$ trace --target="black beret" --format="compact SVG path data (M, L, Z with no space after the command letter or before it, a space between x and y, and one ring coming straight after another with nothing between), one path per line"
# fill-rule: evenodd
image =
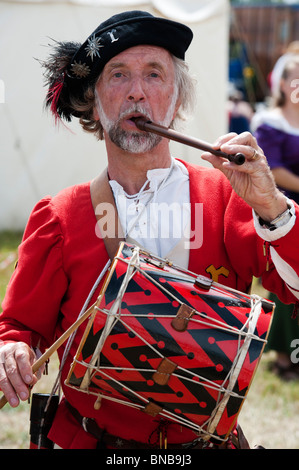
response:
M107 62L112 58L121 52L131 47L139 45L152 45L164 48L180 59L185 59L185 53L191 42L193 35L192 31L185 25L165 19L155 17L148 12L138 11L130 11L123 13L117 14L100 24L79 49L73 58L69 68L69 75L73 78L80 80L89 80L99 75Z
M48 61L43 62L48 90L45 107L49 107L56 118L63 118L70 122L73 116L80 117L81 113L74 110L71 103L73 98L81 100L87 87L94 84L106 64L115 56L127 49L139 45L151 45L161 47L167 50L175 56L183 60L185 59L185 53L191 43L193 36L191 29L183 24L162 18L156 17L147 12L135 10L117 14L100 24L87 39L83 44L68 42L56 43L53 53Z

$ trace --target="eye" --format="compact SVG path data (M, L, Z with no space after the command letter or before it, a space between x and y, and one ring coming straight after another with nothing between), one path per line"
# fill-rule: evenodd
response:
M162 75L163 76L161 72L157 71L152 71L148 74L149 78L158 79L162 79Z
M147 75L148 78L156 80L162 80L165 78L165 74L163 70L158 66L152 66L154 67L149 67L146 75Z

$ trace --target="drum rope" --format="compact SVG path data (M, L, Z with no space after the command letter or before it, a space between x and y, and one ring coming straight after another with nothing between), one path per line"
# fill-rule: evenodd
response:
M261 299L257 296L251 296L251 311L248 318L239 331L236 327L227 325L222 321L215 319L207 322L207 315L202 312L194 311L202 319L191 317L189 321L203 324L208 327L215 328L238 335L237 351L230 370L220 385L212 381L178 365L176 370L193 376L189 378L174 371L172 376L189 381L198 385L218 391L215 408L209 417L201 426L169 410L163 409L159 414L167 418L184 425L196 431L207 440L211 437L221 440L226 440L213 434L222 416L229 399L233 397L244 400L245 397L233 391L252 340L267 342L254 333L259 315L261 311ZM129 283L137 273L142 274L179 305L183 305L182 301L149 274L141 268L139 255L141 250L135 246L132 257L128 260L116 256L115 259L127 264L128 268L112 307L108 310L96 305L96 309L106 315L105 324L90 363L76 359L77 363L85 366L87 370L80 386L80 391L139 409L143 409L142 405L111 396L104 396L95 391L88 389L93 375L99 373L122 388L126 390L143 402L149 403L149 400L116 379L113 375L113 371L118 370L125 371L156 372L156 369L107 366L100 365L101 360L100 355L106 341L116 323L120 322L125 328L132 332L160 358L164 358L163 354L138 333L134 328L126 323L125 318L133 316L122 312L121 305ZM175 315L155 315L155 318L175 318ZM149 314L135 314L133 318L142 317L149 318ZM69 387L78 388L69 384Z
M219 422L225 408L230 397L230 393L234 387L240 374L241 368L248 352L256 325L261 312L261 299L257 296L252 296L252 306L251 313L250 317L247 322L249 325L249 330L244 342L242 346L239 345L238 353L237 353L235 358L231 369L228 375L229 381L226 392L215 408L213 413L211 417L210 424L208 428L208 432L214 432Z
M184 425L198 433L200 432L206 435L207 431L201 427L207 424L205 423L201 426L197 424L193 423L189 420L170 411L164 409L158 414L161 416L171 420L177 423L177 424ZM144 409L144 406L115 397L108 396L104 396L98 393L93 392L89 390L81 390L79 391L89 395L99 396L107 400L112 401L135 409L142 410ZM137 397L146 403L150 402L141 395ZM227 441L219 436L215 435L213 437L221 441ZM132 391L130 389L119 382L119 384L122 388L126 388L128 391ZM68 385L72 388L78 390L76 386ZM110 375L107 375L107 378L110 379ZM209 434L208 437L212 437ZM137 395L135 391L134 393Z
M176 373L175 371L172 375L174 377L191 382L195 382L194 377L201 379L203 383L196 381L196 384L200 386L204 386L205 388L209 388L213 390L219 391L220 393L224 393L227 389L221 385L218 385L207 379L193 372L192 375L193 379ZM148 368L145 369L141 368L131 368L121 367L121 371L144 372L151 372L153 373L157 370ZM92 367L96 372L106 370L116 371L120 369L119 367L101 366L98 368ZM242 399L245 397L234 392L231 392L231 396ZM178 365L178 369L191 374L188 370ZM79 365L87 366L87 364L83 361L77 361ZM109 376L105 373L106 376L113 381L117 381L112 377L114 376ZM127 389L134 393L133 390Z
M82 380L81 387L85 387L90 381L90 378L89 378L91 366L100 363L100 354L106 340L118 319L121 314L121 303L124 295L126 291L128 285L133 276L134 276L137 264L136 263L136 259L139 259L139 252L137 248L130 259L132 263L128 263L128 268L119 290L116 298L111 308L108 313L106 321L104 326L103 331L90 361L90 366L87 370L84 379ZM99 309L95 306L95 310Z
M195 321L193 322L203 323L208 326L213 327L217 325L220 329L234 333L240 336L240 332L245 328L246 323L240 331L236 327L230 326L223 322L217 319L213 319L213 323L209 323L207 320L207 316L203 313L196 310L195 311L196 314L205 319L205 322L193 317L188 321ZM137 271L141 274L147 278L161 290L164 292L180 305L182 305L182 301L171 292L157 281L149 274L142 270L139 264L135 266ZM254 339L263 342L267 341L253 334ZM156 315L157 318L169 318L172 316L166 315ZM131 263L130 262L121 258L115 258L127 264ZM137 314L133 316L139 317L146 316L146 314ZM244 336L248 334L247 332L242 333ZM126 316L126 314L122 313L122 316ZM185 280L188 280L187 276ZM127 316L131 316L128 313ZM105 314L104 310L102 310Z
M182 371L202 381L202 383L196 381L196 384L218 391L222 394L228 390L221 384L219 385L200 375L193 372L192 373L187 369L183 368L182 366L178 366L177 369ZM103 366L104 365L99 366L77 360L77 363L95 371L96 372L104 370L119 370L119 367ZM151 349L159 356L164 359L164 357L158 350L149 343L140 335L132 328L124 322L123 323L120 318L118 320L131 331L137 336ZM125 371L152 372L153 374L157 370L147 368L145 369L141 368L137 368L123 367L122 365L121 370ZM194 378L193 380L188 377L178 374L175 372L171 375L194 383ZM231 392L231 396L242 399L244 398L243 396L233 392ZM229 379L229 375L223 380L223 384ZM115 380L112 376L108 376L111 380ZM133 390L130 390L133 394Z
M178 366L177 368L203 381L206 384L197 383L199 384L215 390L218 390L223 393L226 389L205 378L200 375L193 372L191 373L188 369ZM119 315L117 320L122 323L126 328L132 332L145 344L154 352L160 357L164 359L164 355L151 344L143 337L132 327L124 321L122 319ZM123 367L120 369L129 371L130 370L134 371L135 370L143 372L147 371L150 372L155 372L155 369L145 369L127 368ZM97 366L94 366L91 362L87 363L84 361L77 361L82 365L89 368L93 368L98 371ZM173 373L173 377L174 376L188 380L192 382L194 381L189 378ZM107 369L116 370L120 367L106 367L100 366L101 370L104 368ZM98 310L107 315L109 311L96 307ZM238 398L244 398L237 394L232 395ZM134 315L134 317L141 316L147 316L145 315ZM102 343L103 345L107 338L106 336ZM168 316L169 319L175 316ZM131 314L126 316L131 317ZM223 381L226 382L227 378Z
M194 376L207 383L196 382L197 385L206 387L218 391L218 399L213 414L201 426L195 425L184 419L169 411L163 411L163 416L167 417L177 422L188 426L197 431L204 433L204 438L208 439L212 436L217 438L217 435L214 436L213 433L222 415L228 400L231 397L242 399L245 397L231 391L238 377L240 370L240 363L238 370L237 367L240 355L243 349L239 347L238 352L234 361L231 370L221 384L219 385L197 374L192 373L193 378ZM126 389L141 400L148 402L147 399L119 381L105 371L109 370L113 371L119 369L119 367L91 367L90 364L81 361L77 361L87 367L95 369L95 372L100 372L110 380L122 387ZM165 357L132 328L124 322L123 322L119 316L118 320L141 339L149 347L160 357ZM121 367L122 371L156 372L154 369L145 369L127 368ZM194 382L194 380L173 372L173 376ZM121 400L114 397L108 397L110 400L120 402L129 405L125 400ZM233 377L227 388L223 386L231 376ZM180 366L177 367L189 375L191 372ZM136 404L135 407L143 409L143 407ZM252 335L249 335L248 338L252 339ZM222 401L219 399L223 395ZM203 428L208 426L208 430ZM245 355L247 353L248 347L245 352ZM250 319L247 320L247 324L250 320ZM238 373L235 372L237 368ZM94 392L88 392L92 394ZM107 398L105 395L103 398ZM129 406L132 406L131 402ZM98 395L98 393L93 394Z

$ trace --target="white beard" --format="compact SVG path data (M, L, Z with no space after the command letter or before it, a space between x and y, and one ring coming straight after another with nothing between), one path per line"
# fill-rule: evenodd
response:
M136 132L126 131L120 128L120 121L126 116L132 113L140 113L145 116L148 120L152 120L147 109L144 105L136 103L134 104L128 109L120 114L117 121L113 121L108 118L103 109L100 100L96 91L95 90L96 98L96 105L100 121L105 131L108 135L111 141L120 148L128 152L136 154L149 152L161 142L162 137L152 133ZM174 93L173 98L165 117L162 121L156 123L167 127L170 125L174 114L177 97L177 93Z

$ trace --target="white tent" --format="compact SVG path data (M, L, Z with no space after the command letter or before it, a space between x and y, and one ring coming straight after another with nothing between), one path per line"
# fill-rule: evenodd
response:
M154 0L150 1L134 0L32 0L6 1L0 0L0 160L1 164L0 183L0 229L23 229L33 206L42 196L54 194L64 187L91 179L106 166L106 156L104 144L82 131L76 121L67 127L56 127L50 115L43 110L45 91L40 65L34 58L43 59L48 53L49 39L83 41L104 20L113 14L130 9L142 9L159 16L165 17L188 24L194 32L194 39L187 54L187 60L198 82L198 98L195 116L186 125L184 132L212 143L218 136L226 132L227 125L225 108L227 76L229 0ZM173 155L202 164L199 151L173 142Z

